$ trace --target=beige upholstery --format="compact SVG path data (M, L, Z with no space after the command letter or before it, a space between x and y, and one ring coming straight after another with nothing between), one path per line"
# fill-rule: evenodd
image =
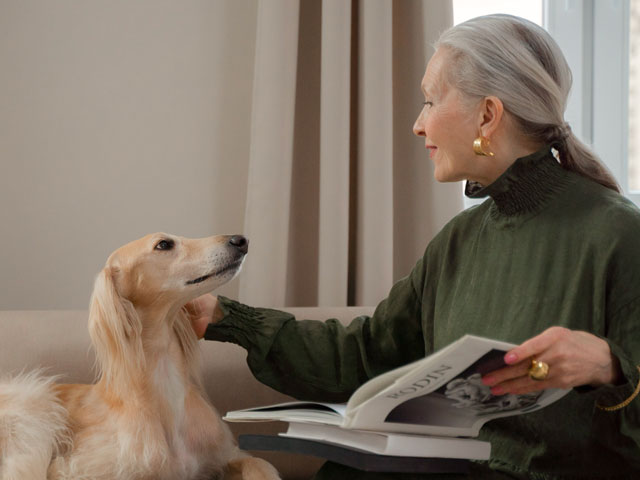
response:
M87 329L87 311L0 311L0 374L4 375L41 367L46 368L48 373L61 375L60 381L66 383L90 383L94 380L93 369L94 360ZM285 401L291 399L255 381L246 364L244 350L232 344L202 341L201 346L203 357L204 379L207 390L212 402L220 412ZM320 459L305 456L263 452L253 452L273 463L286 479L309 479L322 463ZM293 308L287 310L295 314L298 319L318 319L337 318L346 322L359 315L372 313L372 308ZM284 425L273 423L255 424L230 424L234 434L249 433L272 433L284 430Z

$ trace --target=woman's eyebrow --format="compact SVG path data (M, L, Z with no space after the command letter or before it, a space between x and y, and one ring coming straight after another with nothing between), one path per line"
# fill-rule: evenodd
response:
M438 92L438 89L425 87L425 85L421 85L421 89L423 93L426 98L435 98Z

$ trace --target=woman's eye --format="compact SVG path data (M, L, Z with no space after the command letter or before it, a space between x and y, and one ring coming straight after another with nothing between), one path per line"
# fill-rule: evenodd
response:
M174 246L174 242L170 240L162 240L156 244L155 249L158 250L171 250Z
M434 104L430 101L427 101L423 102L424 105L430 107L434 106L432 105Z

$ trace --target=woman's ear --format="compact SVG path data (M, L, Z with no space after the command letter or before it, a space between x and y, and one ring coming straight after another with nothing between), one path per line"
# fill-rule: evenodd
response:
M489 138L491 138L500 125L504 114L504 106L501 100L494 96L488 96L483 99L480 107L480 111L478 117L478 129L482 136Z
M89 318L89 332L96 354L97 367L99 375L114 391L125 390L132 380L136 373L140 371L145 361L142 346L142 324L133 304L119 295L116 286L115 276L119 273L117 269L105 267L96 278L90 303ZM125 395L125 391L118 392Z

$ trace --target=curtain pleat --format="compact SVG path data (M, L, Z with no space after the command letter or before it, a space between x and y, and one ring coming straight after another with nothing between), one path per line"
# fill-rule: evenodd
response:
M245 216L245 232L251 243L251 259L240 278L239 296L241 300L257 304L284 306L287 287L287 265L289 242L289 221L293 152L293 142L298 42L299 0L271 0L259 2L257 20L255 64L251 126L247 202Z
M318 305L318 249L320 226L318 221L320 196L320 151L321 141L320 137L321 63L320 55L322 34L320 18L322 18L322 2L303 1L300 5L300 12L298 50L298 67L294 132L294 143L291 188L291 197L289 217L289 246L288 251L286 305Z
M321 99L320 118L320 186L318 288L318 304L324 306L347 305L347 296L349 272L349 195L351 136L350 112L351 96L351 66L352 2L344 0L323 0L322 5Z
M392 283L393 251L393 160L392 41L392 1L370 2L360 2L359 48L358 121L358 193L355 305L373 305L385 297Z

